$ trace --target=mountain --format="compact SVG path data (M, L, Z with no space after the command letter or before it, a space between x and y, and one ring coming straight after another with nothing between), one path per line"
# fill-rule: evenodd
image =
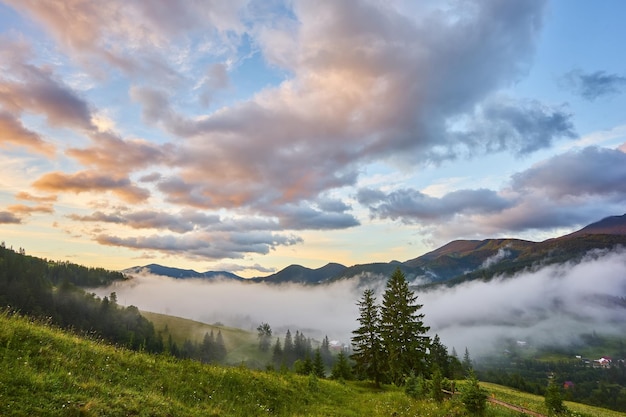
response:
M589 225L571 234L561 237L561 238L581 236L593 234L626 235L626 214L619 216L611 216Z
M314 285L349 279L359 279L362 285L375 283L390 276L396 268L400 268L412 285L419 285L444 283L451 285L473 279L488 279L498 274L509 275L539 263L545 264L566 262L579 259L591 250L612 248L617 245L626 245L626 214L621 216L612 216L591 224L571 234L538 242L511 238L476 240L456 240L418 257L402 262L397 261L361 264L348 267L333 262L317 269L313 269L298 265L291 265L269 276L253 278L245 281L271 283L297 283ZM179 269L152 264L147 266L130 268L122 272L129 273L137 273L144 270L157 275L163 275L175 278L209 278L223 277L239 280L244 279L232 273L221 271L209 271L202 273L191 270Z
M244 279L232 273L224 271L213 271L199 272L189 269L182 269L164 266L157 264L151 264L143 266L135 266L121 271L126 274L137 274L145 272L156 275L165 276L178 279L196 278L217 279L223 279L242 280Z
M433 283L444 282L451 285L474 279L488 279L496 275L509 275L540 263L544 265L579 260L590 251L596 249L609 249L619 245L626 245L626 215L609 217L589 225L571 234L538 242L534 242L515 239L460 240L451 242L433 251L404 263L409 266L418 266L433 273Z
M273 283L284 283L288 282L310 284L320 284L334 277L343 273L347 268L346 266L336 263L329 263L326 265L317 269L312 269L297 265L291 265L276 273L265 277L253 278L251 281Z

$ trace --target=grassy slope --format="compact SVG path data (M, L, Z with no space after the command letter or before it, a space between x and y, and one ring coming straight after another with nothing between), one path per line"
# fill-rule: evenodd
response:
M544 397L526 393L510 388L490 383L481 382L481 386L492 396L503 401L512 403L540 413L547 413L544 402ZM564 401L564 405L571 411L585 416L596 417L624 417L626 414L619 412L572 402Z
M20 318L0 314L0 416L22 416L26 415L63 416L81 415L90 416L122 415L179 416L203 415L244 416L267 415L302 416L388 416L394 413L399 416L415 415L430 409L433 416L443 415L444 409L433 404L413 402L399 390L391 388L378 392L355 385L343 385L335 382L281 374L252 371L247 369L208 366L192 361L181 361L165 356L157 356L134 352L87 340Z
M195 415L218 416L251 416L266 415L289 416L438 416L464 415L459 401L448 401L443 404L411 400L399 389L392 387L376 390L364 383L347 384L294 375L252 371L241 367L229 368L203 365L197 362L176 360L170 357L145 354L118 348L100 342L90 341L29 320L0 313L0 416L40 415L45 416L188 416ZM533 398L541 404L541 397L517 394L503 387L485 384L491 391L498 390L496 396L514 402ZM519 415L490 405L487 417L510 417ZM586 414L593 416L625 416L602 409L600 414L590 413L591 407L583 407Z
M251 362L261 367L268 363L271 357L270 353L263 353L258 350L258 343L256 334L240 329L223 326L212 325L183 318L167 315L142 311L141 314L153 323L156 331L162 333L166 342L168 335L171 335L173 340L180 347L187 338L195 342L201 342L205 334L212 331L216 334L221 331L228 353L226 362L230 364L238 364L244 362Z

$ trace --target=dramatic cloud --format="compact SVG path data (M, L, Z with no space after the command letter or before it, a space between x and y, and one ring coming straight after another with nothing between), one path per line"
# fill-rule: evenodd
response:
M57 78L49 67L40 67L29 63L30 53L27 46L4 39L8 42L0 50L0 56L3 60L0 64L3 73L0 77L0 106L7 112L15 116L25 112L44 115L51 126L71 127L81 129L92 129L91 112L89 105L61 80ZM31 141L38 139L31 132L29 136ZM20 129L20 125L13 122L14 128Z
M418 223L427 227L423 234L429 233L439 243L462 237L469 238L490 237L530 230L542 230L563 227L582 226L606 216L623 213L626 200L626 154L622 150L591 147L554 156L512 176L508 186L497 191L485 189L452 191L440 197L433 197L414 189L399 189L387 193L371 188L359 189L356 197L360 204L368 208L372 217L396 220L409 224Z
M626 297L626 262L623 250L612 252L599 252L591 254L579 264L554 265L505 279L496 279L490 282L470 282L451 288L443 288L428 292L418 292L418 302L422 304L425 324L431 326L430 335L439 334L444 344L459 351L467 346L475 357L493 349L505 340L524 340L533 346L554 345L567 345L577 341L580 335L593 330L602 334L623 334L625 307L619 297ZM217 322L252 330L261 322L268 322L277 334L282 336L287 328L303 330L308 336L321 338L327 335L347 343L357 325L358 310L356 304L361 297L363 289L358 286L358 280L343 281L326 286L275 285L226 281L180 280L139 274L132 280L102 289L97 289L96 293L103 296L115 291L120 302L145 310L174 315L211 323ZM379 303L384 289L384 277L380 277L380 284L376 289ZM588 279L592 276L601 277L601 281Z
M238 34L243 28L238 16L239 11L245 3L240 1L218 2L208 4L182 1L148 1L128 2L121 0L110 1L105 4L94 0L72 0L44 3L34 0L6 0L10 5L42 25L64 49L87 69L96 74L102 74L101 63L120 69L128 74L156 79L167 83L178 82L182 77L173 69L167 58L178 56L171 39L180 39L183 48L187 42L186 35L197 30L227 42L229 34Z
M513 188L521 190L530 189L540 191L556 199L570 198L588 196L616 196L622 200L626 198L626 153L616 150L593 147L588 147L578 151L573 151L560 155L555 156L523 172L513 176Z
M180 236L168 235L158 235L123 238L104 234L96 237L97 242L104 245L125 247L133 249L152 250L171 255L180 255L190 258L199 258L217 260L225 258L240 259L249 253L266 254L277 246L290 246L301 242L301 238L260 231L252 231L250 232L233 232L229 233L223 232L204 232L188 233Z
M512 202L500 196L494 191L485 189L471 190L460 190L449 193L440 198L432 197L413 189L397 190L387 194L372 189L360 189L357 198L361 204L368 205L373 216L384 218L399 219L406 223L417 221L439 220L449 218L455 215L462 214L499 212L511 206Z
M458 138L461 143L467 145L470 153L483 149L487 152L492 152L509 150L518 155L525 155L543 149L551 147L553 141L557 138L575 138L575 133L571 119L571 115L558 108L550 108L535 101L520 103L500 99L487 102L473 118L468 123L468 131L458 133Z
M164 212L152 211L141 211L125 213L120 212L109 214L97 211L90 215L83 216L72 214L68 216L71 220L86 222L96 222L120 224L128 226L135 229L164 229L178 233L183 233L191 231L196 228L215 224L220 222L219 216L214 215L209 216L202 213L187 211L177 214L172 214Z
M47 192L71 192L75 193L111 191L122 199L130 203L137 203L146 200L149 196L149 192L146 190L133 185L128 178L122 177L117 178L104 174L92 171L84 171L73 174L68 174L57 172L45 174L33 183L33 187L39 190Z
M51 157L55 151L54 146L46 142L36 133L24 127L20 121L8 113L0 111L0 145L7 143L16 146L21 146L26 147L34 151Z
M616 74L610 74L603 71L598 71L590 73L586 73L580 70L572 70L564 75L562 79L562 83L576 94L589 101L593 101L601 97L620 93L626 85L626 77Z
M339 2L295 3L293 11L298 23L261 31L261 48L265 55L295 75L275 88L268 88L249 100L200 118L186 117L175 109L168 91L144 86L132 87L130 96L142 106L144 119L188 140L182 144L179 156L186 166L177 175L161 183L160 188L171 202L208 208L292 204L313 200L324 191L355 184L359 165L375 160L399 159L421 162L455 157L458 152L512 151L521 154L549 146L555 138L572 136L569 115L533 102L487 102L482 108L480 102L524 73L540 25L543 1L519 3L482 2L468 8L451 6L450 15L462 15L463 19L450 19L425 8L419 16L403 14L400 10L364 2L349 5ZM467 131L448 130L448 123L465 115L473 116L475 106L480 106L482 119L467 127ZM292 40L282 44L288 51L278 52L274 40L284 35Z
M157 165L166 162L168 153L173 152L173 147L169 145L158 146L146 140L136 139L123 140L110 132L105 133L95 133L91 135L94 142L93 146L82 149L71 148L66 151L67 155L73 157L83 165L96 167L104 170L116 172L118 174L122 172L128 173L142 168Z

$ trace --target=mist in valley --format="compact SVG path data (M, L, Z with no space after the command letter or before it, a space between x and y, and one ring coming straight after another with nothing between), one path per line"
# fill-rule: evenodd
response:
M488 353L505 340L523 341L533 346L553 345L566 346L578 343L582 334L624 334L626 311L626 250L619 249L612 251L592 251L580 262L539 267L505 278L496 278L488 282L472 281L451 288L441 287L424 292L417 290L418 302L423 305L424 323L431 328L429 335L439 334L443 343L461 355L466 346L473 356ZM216 322L252 331L262 322L270 323L275 336L283 336L287 329L303 331L307 337L320 339L326 336L349 344L351 333L358 325L358 302L364 289L356 279L315 286L292 284L277 285L226 280L177 279L138 273L130 280L92 291L102 298L115 290L119 304L136 306L142 310L178 316L212 324ZM385 283L382 276L376 289L380 303Z

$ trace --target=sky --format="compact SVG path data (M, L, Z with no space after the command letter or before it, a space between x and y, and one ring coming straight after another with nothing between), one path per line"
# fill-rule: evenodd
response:
M514 237L539 241L575 230L602 217L626 213L626 60L624 53L626 3L620 0L586 1L581 0L351 1L298 1L66 0L62 1L0 0L0 237L8 246L24 248L29 255L115 269L154 263L199 270L226 270L245 277L264 276L294 263L315 269L333 261L347 265L412 259L455 239Z

